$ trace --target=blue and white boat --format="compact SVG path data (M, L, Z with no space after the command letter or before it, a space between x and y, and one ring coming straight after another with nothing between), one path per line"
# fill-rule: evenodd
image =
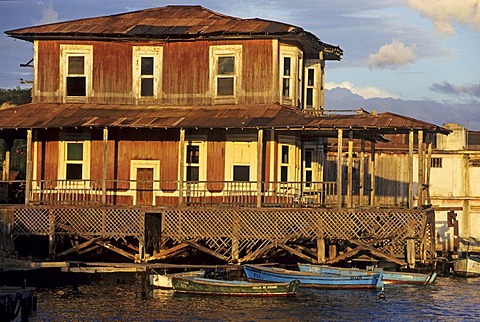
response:
M342 276L315 274L317 273L289 270L276 267L269 267L258 265L243 265L244 271L248 280L255 281L282 282L286 282L294 280L300 280L300 287L310 287L326 289L383 289L382 272L352 276Z
M402 284L423 285L432 284L435 280L437 276L436 271L429 274L416 273L412 272L403 272L383 271L383 284ZM317 274L333 276L355 276L367 274L374 274L382 270L380 269L376 269L372 271L365 270L354 268L347 268L335 267L324 265L316 265L299 263L298 266L300 271L316 273Z

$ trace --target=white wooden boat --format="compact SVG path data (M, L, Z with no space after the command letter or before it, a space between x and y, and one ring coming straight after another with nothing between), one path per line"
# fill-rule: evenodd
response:
M475 277L480 276L480 255L469 255L471 245L472 246L480 247L480 240L474 237L470 236L468 237L458 236L460 243L467 244L467 248L465 256L454 261L453 266L454 275L458 276L467 277Z
M467 277L475 277L480 276L480 257L478 256L467 256L469 257L459 259L453 262L453 267L454 275L458 276Z
M423 285L432 284L435 280L437 276L437 272L432 272L428 274L409 272L403 272L383 271L383 280L384 284L404 284ZM355 276L367 274L374 274L378 272L382 269L376 269L373 271L364 270L355 268L343 268L324 265L305 264L299 263L298 266L300 271L304 271L327 275L350 276Z
M154 271L149 276L149 281L152 288L161 289L173 289L172 280L173 277L187 277L191 276L198 277L205 277L205 270L198 270L196 271L191 271L175 273L167 274L160 274Z
M275 282L288 282L294 280L299 280L300 284L300 287L308 287L328 289L383 289L384 285L382 279L383 275L383 271L371 274L366 273L354 276L328 275L324 275L306 271L296 271L275 267L269 267L258 265L244 265L243 268L248 280L252 281Z

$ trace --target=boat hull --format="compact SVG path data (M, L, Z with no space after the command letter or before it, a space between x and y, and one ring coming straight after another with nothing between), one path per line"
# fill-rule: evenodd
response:
M245 281L228 281L211 279L194 277L173 277L172 280L173 289L175 293L185 293L190 294L213 295L242 296L295 296L299 285L299 280L294 280L284 283L253 283Z
M383 284L400 284L423 285L432 284L435 280L437 276L437 272L433 272L430 274L426 274L406 272L397 272L383 271ZM313 273L330 275L351 276L356 276L366 274L375 274L379 270L370 271L353 268L343 268L321 265L303 264L299 263L298 266L300 271L313 272Z
M176 276L176 277L189 276L202 277L206 274L204 270L199 270L197 271L193 271L176 273L168 274L160 274L156 273L156 272L149 275L149 279L150 285L152 288L159 289L163 289L168 290L173 288L172 282L172 278Z
M257 266L259 265L244 265L244 270L246 275L249 280L256 281L283 282L287 282L296 279L300 281L300 287L309 287L327 289L383 289L382 272L371 274L367 274L352 276L346 276L322 275L309 272L304 272L288 270L280 268Z
M480 276L480 258L476 258L468 257L469 258L464 258L457 260L453 263L453 267L454 273L456 276L467 277L475 277Z

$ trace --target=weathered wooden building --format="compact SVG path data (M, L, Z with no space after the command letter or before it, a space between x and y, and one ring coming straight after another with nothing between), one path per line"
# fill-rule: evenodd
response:
M414 210L413 151L415 143L420 156L425 154L423 141L414 142L413 138L433 133L448 134L448 130L425 122L389 113L371 114L363 111L347 115L335 115L324 112L325 63L342 59L342 49L325 43L300 27L259 19L242 19L223 15L199 6L168 6L129 13L71 21L7 31L8 36L32 42L34 49L33 103L0 110L0 135L7 143L17 137L27 140L27 164L24 205L8 207L2 210L11 219L13 236L48 236L50 256L59 258L106 248L133 260L146 261L166 259L192 249L206 253L226 262L241 262L258 259L280 249L311 262L337 262L366 252L401 265L432 260L431 212L422 209L422 198ZM385 141L383 134L407 133L410 137L409 146L412 152L407 160L407 203L379 206L376 185L379 176L375 171L375 143ZM354 190L353 142L360 144L359 189ZM328 158L327 138L337 139L335 160ZM419 168L426 169L426 163L418 161ZM4 157L8 165L8 148Z

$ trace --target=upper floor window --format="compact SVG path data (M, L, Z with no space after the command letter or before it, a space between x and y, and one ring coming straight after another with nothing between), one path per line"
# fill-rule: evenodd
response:
M291 86L292 70L292 66L291 57L283 57L283 61L282 86L282 96L285 98L291 98Z
M315 81L315 70L312 68L308 68L307 70L306 91L305 96L306 94L305 101L305 107L310 108L314 107L314 101Z
M93 47L88 45L61 45L61 62L60 66L61 78L61 84L64 101L84 101L91 95L92 81L92 65Z
M302 106L303 96L302 97L303 89L303 54L298 48L293 46L282 45L280 46L279 67L279 89L280 95L279 99L282 105L297 106Z
M241 69L242 49L241 45L227 45L223 46L211 46L210 49L211 83L211 87L214 91L214 96L215 100L224 103L234 103L238 94L240 88L241 76Z
M221 56L217 58L218 70L216 77L216 82L217 96L234 96L235 74L235 56Z
M153 99L157 98L160 91L161 83L161 74L163 50L163 47L147 46L137 46L133 48L133 91L137 99Z

